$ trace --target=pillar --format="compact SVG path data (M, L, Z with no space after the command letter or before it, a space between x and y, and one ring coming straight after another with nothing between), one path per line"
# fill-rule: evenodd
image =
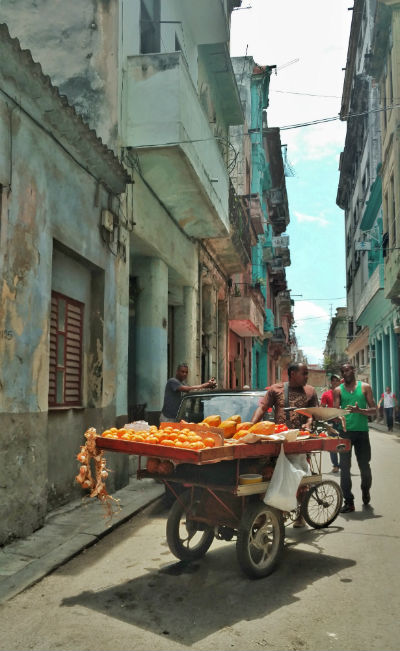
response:
M228 363L229 359L228 336L228 305L226 300L220 300L218 303L218 371L217 382L220 387L228 387Z
M389 330L390 348L391 379L391 388L392 392L398 396L399 388L399 369L398 350L397 337L393 330L393 326L391 326Z
M197 289L186 285L183 289L183 305L175 307L175 311L173 341L173 365L174 373L178 364L185 361L188 365L189 372L188 377L188 384L194 385L199 383L200 379L200 370L197 364L197 353L196 349L197 341L197 317L196 313L197 307Z
M382 338L382 376L383 392L390 383L391 381L390 355L389 338L387 334L383 333Z
M382 339L377 338L375 344L376 368L376 395L378 402L383 390L383 373L382 368L383 364L382 359Z
M136 320L136 370L136 400L138 404L146 403L146 412L160 411L162 407L167 376L167 330L168 308L168 267L162 260L155 258L144 258L135 264L135 271L138 277L138 286Z

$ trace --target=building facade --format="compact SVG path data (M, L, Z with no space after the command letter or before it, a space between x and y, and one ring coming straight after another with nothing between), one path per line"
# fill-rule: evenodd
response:
M357 0L354 5L342 99L341 118L347 121L347 131L345 145L340 162L340 176L337 203L345 212L348 335L347 355L355 364L358 376L372 385L375 399L380 396L383 386L390 384L395 392L399 391L398 350L397 341L394 330L397 310L390 299L390 290L384 276L385 257L389 251L388 219L384 217L386 203L392 211L392 199L383 191L392 181L383 182L386 172L381 160L386 157L383 132L388 115L385 93L380 92L373 65L377 26L376 22L380 3L373 0Z
M162 406L165 383L182 360L189 364L189 381L193 384L214 375L221 386L226 385L229 373L228 307L232 274L246 271L250 253L247 213L238 208L227 170L230 162L229 126L243 123L243 113L229 54L230 13L238 1L196 2L129 0L113 3L71 0L66 14L65 3L57 0L50 6L40 0L28 22L25 15L31 15L31 3L23 1L17 5L6 0L2 9L11 29L37 56L50 76L98 134L117 154L133 180L128 199L134 225L126 244L129 249L129 279L128 408L129 418L146 416L152 423L156 421ZM46 4L46 22L45 28L39 18Z
M256 236L252 249L251 269L243 285L254 295L258 289L259 304L264 310L262 331L253 331L251 387L262 388L282 378L291 355L290 350L290 328L293 318L290 294L287 290L285 267L290 264L289 237L282 235L289 221L289 215L282 150L279 129L268 129L266 114L269 101L269 83L273 67L257 65L251 56L233 58L233 64L245 114L245 126L231 130L231 138L238 151L237 169L233 171L237 185L249 192L244 197ZM247 174L250 183L243 182L240 177Z
M23 537L40 527L48 510L81 495L81 489L73 484L76 471L76 454L87 426L94 426L100 430L108 423L127 418L128 269L125 242L128 225L123 197L130 178L112 151L103 144L53 85L28 50L22 50L18 40L11 38L5 24L0 27L0 257L2 292L0 315L0 395L2 464L4 471L0 503L0 545L15 537ZM121 458L111 460L110 488L115 491L128 477L128 463ZM111 217L115 222L115 239L103 225Z

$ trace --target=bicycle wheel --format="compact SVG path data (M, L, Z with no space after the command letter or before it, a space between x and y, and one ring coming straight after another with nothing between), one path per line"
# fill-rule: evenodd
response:
M182 494L174 503L168 516L166 532L167 542L171 552L180 560L189 561L197 560L205 555L211 545L214 538L214 528L205 524L199 523L189 517L191 514L195 515L196 507L196 499L191 503L191 491L189 490Z
M301 514L309 525L314 528L322 528L327 527L335 520L339 513L343 502L343 495L340 487L336 482L329 480L325 480L316 485L311 487L304 497L301 508Z
M284 529L282 515L280 511L261 502L249 504L243 514L238 531L236 547L237 559L242 570L251 578L260 578L268 575L273 571L279 560L283 549L284 539Z

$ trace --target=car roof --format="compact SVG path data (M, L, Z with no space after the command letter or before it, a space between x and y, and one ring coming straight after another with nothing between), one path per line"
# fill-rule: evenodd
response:
M227 389L225 390L216 390L208 391L204 390L200 391L191 391L186 394L183 399L198 396L205 396L238 395L246 395L250 396L259 395L264 395L266 391L257 389L253 390L235 390Z

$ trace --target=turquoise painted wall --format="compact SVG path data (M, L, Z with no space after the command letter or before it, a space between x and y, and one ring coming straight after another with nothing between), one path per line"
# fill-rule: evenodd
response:
M263 109L268 108L269 98L269 84L271 69L266 67L265 72L253 76L251 82L251 126L252 159L251 182L251 192L259 194L265 219L265 227L264 234L265 242L271 241L272 235L271 228L267 223L268 212L262 194L271 187L271 180L269 168L264 152L262 131L263 123ZM267 361L268 351L268 343L266 339L264 342L254 339L252 349L253 367L252 374L252 388L264 389L268 382L268 365ZM252 281L262 279L261 291L267 300L266 288L268 283L266 264L263 260L263 248L266 244L259 240L252 250ZM258 358L259 364L255 363Z

